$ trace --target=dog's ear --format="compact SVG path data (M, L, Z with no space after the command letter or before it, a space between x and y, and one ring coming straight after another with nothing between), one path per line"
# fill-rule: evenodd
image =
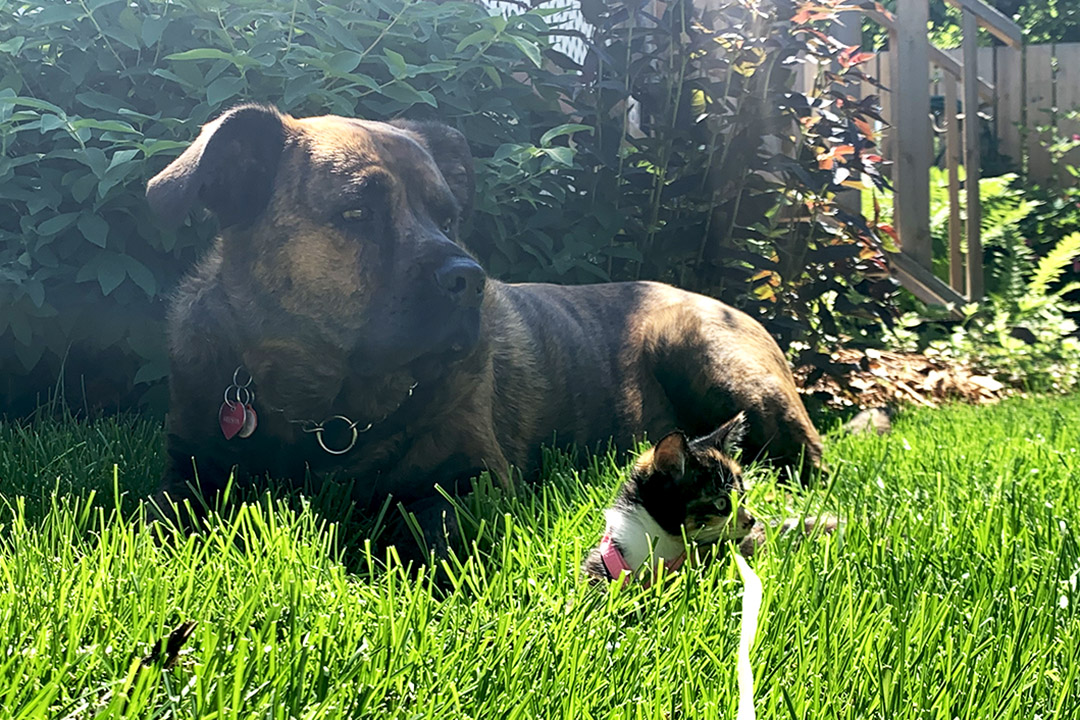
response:
M391 124L414 134L427 149L434 159L456 199L461 210L462 218L467 218L472 208L475 189L475 180L472 154L465 136L457 130L442 123L427 121L414 121L397 119L391 122Z
M661 473L675 480L680 480L684 475L690 450L686 436L681 432L676 431L668 434L658 442L653 449L652 458L652 468L655 473Z
M146 193L148 203L163 222L173 226L180 224L198 199L218 217L221 227L250 223L265 209L271 194L285 138L283 116L275 108L259 105L244 105L232 109L204 126L195 141L177 158L148 183Z
M738 414L708 435L694 441L695 445L710 447L717 449L726 455L731 456L738 450L747 432L747 425L745 413L741 411Z

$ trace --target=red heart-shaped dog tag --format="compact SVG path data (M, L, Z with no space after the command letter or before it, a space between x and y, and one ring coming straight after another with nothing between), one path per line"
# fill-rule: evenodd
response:
M239 403L230 404L224 401L221 406L219 412L219 423L222 431L226 439L231 439L243 428L246 417L246 412L244 406Z

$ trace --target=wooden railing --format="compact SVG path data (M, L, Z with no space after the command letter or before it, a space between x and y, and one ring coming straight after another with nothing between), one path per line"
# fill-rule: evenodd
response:
M978 75L977 32L981 26L1018 53L1023 43L1021 28L996 10L978 0L946 0L962 11L962 53L959 61L932 45L928 37L929 0L898 0L896 15L872 9L866 13L889 31L893 102L889 102L894 191L894 222L901 250L890 257L900 282L924 301L958 308L965 303L982 299L984 291L979 185L980 163L978 110L981 96L993 102L998 89ZM946 163L949 177L949 279L947 284L932 273L933 247L930 229L930 195L929 172L934 156L928 80L930 62L938 66L945 74ZM966 227L960 224L960 166L965 172ZM963 84L962 111L958 111L958 82ZM967 119L960 137L961 117ZM961 239L966 233L966 254Z

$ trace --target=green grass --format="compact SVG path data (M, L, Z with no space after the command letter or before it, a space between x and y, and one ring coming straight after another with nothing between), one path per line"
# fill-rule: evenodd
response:
M236 506L203 535L163 542L137 522L135 496L150 487L160 468L158 428L130 420L0 425L0 488L8 503L0 514L0 718L214 717L649 718L734 717L737 703L735 668L742 588L732 557L722 554L708 567L690 569L663 586L596 593L579 581L576 567L603 527L601 512L619 480L616 469L606 460L577 476L555 457L547 484L511 497L486 489L466 502L462 512L477 546L471 558L448 564L449 588L410 577L366 547L354 528L345 532L297 495ZM908 412L888 438L831 436L826 459L834 471L829 486L788 498L763 474L750 502L763 515L832 509L849 521L842 535L777 545L752 563L766 589L753 661L758 713L761 718L1080 718L1080 547L1080 402L1066 398L1009 401L995 407ZM134 663L175 626L187 619L200 623L176 666L134 672Z

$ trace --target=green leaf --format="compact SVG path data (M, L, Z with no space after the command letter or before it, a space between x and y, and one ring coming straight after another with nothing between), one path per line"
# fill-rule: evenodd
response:
M59 107L48 102L34 98L23 97L21 96L15 97L0 95L0 105L11 105L19 107L28 107L34 109L47 111L59 116L66 118L66 113Z
M73 199L77 202L81 203L86 201L94 191L98 184L98 180L92 173L87 173L73 182L69 187L69 191Z
M14 351L16 356L22 365L26 373L33 371L44 352L45 346L44 341L35 343L19 344L15 346Z
M40 125L40 131L42 134L66 127L67 123L66 119L53 114L45 114L41 116Z
M573 167L574 149L567 147L557 147L553 148L545 148L542 152L556 162L567 167Z
M43 306L45 299L45 290L43 285L39 280L29 279L22 287L35 306L39 308Z
M592 135L593 129L591 126L577 123L568 123L560 125L549 130L542 135L540 141L540 146L547 146L553 139L581 131L587 131Z
M157 288L156 281L152 272L143 263L128 255L121 256L125 270L128 276L138 286L146 293L148 297L153 298Z
M526 145L509 143L503 143L495 151L493 155L492 160L496 162L507 159L522 152L523 148L530 147Z
M13 56L18 54L25 41L25 36L15 36L1 43L0 44L0 54L4 54Z
M487 42L495 37L495 31L489 27L485 27L468 35L459 42L455 49L455 53L459 53L463 50L470 47L477 46Z
M433 96L427 91L418 91L406 82L397 80L380 89L384 96L401 103L407 108L417 103L425 103L433 107L437 107L437 103Z
M100 285L103 295L108 296L121 284L124 279L126 274L123 265L122 256L111 252L109 255L101 258L97 266L97 279Z
M9 314L8 320L10 328L16 340L22 345L27 346L31 344L33 337L32 327L25 313L16 310Z
M541 51L537 44L516 35L509 35L509 39L533 64L537 68L541 68Z
M102 149L97 147L88 147L81 153L76 152L76 159L90 167L95 176L99 179L103 178L109 166L109 160Z
M130 162L138 155L139 151L134 149L116 151L111 158L108 166L105 172L109 172Z
M1040 259L1032 276L1028 289L1031 294L1042 296L1046 294L1050 285L1058 279L1067 267L1073 263L1074 258L1080 256L1080 232L1076 232L1062 238L1044 257Z
M97 254L91 259L80 267L75 276L75 282L80 283L87 282L96 279L97 275L97 268L101 258L101 254Z
M44 236L49 236L54 235L66 229L76 222L79 217L79 213L65 213L54 216L40 223L37 228L37 234Z
M214 48L199 48L165 56L164 60L181 61L216 60L226 60L241 69L259 65L259 62L243 54L230 53Z
M141 34L143 43L148 47L155 45L160 39L169 22L168 18L163 16L155 18L145 18L143 21Z
M139 134L139 131L127 123L115 120L104 121L87 118L83 118L70 123L71 127L76 130L84 128L99 130L106 132L114 132L132 134Z
M109 226L107 222L99 216L92 214L85 213L80 216L77 226L84 238L95 245L102 248L106 247Z
M343 51L334 54L327 63L328 68L336 73L341 74L350 73L358 67L361 61L362 57L360 53L349 51Z
M384 49L385 62L392 75L396 79L400 79L408 76L408 65L401 54L389 49Z
M186 142L167 140L154 140L142 146L143 154L148 158L162 152L166 152L174 150L180 150L187 147L191 144Z
M236 77L220 77L208 85L206 92L207 103L213 107L219 106L238 95L246 85L245 79Z

